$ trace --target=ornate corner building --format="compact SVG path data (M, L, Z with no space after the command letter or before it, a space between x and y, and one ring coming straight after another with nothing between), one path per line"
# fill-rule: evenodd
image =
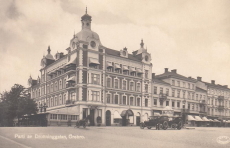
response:
M187 77L177 74L176 69L169 72L166 67L164 74L158 75L152 74L151 54L146 50L142 39L138 50L130 53L126 47L119 51L103 46L100 40L99 35L91 30L92 17L86 13L81 18L82 28L80 32L74 35L70 42L69 46L66 50L67 54L62 53L56 53L53 58L50 47L48 47L48 54L41 59L41 76L36 79L29 78L29 89L31 96L37 103L39 107L39 115L48 119L48 125L66 125L69 120L73 122L90 116L90 123L92 126L97 124L97 117L101 117L103 125L139 125L140 122L146 120L156 112L161 112L164 106L168 106L172 107L178 115L184 114L188 115L220 117L229 118L230 112L229 108L230 104L229 97L230 91L227 87L221 86L220 91L224 88L225 96L212 94L212 88L217 87L197 79ZM219 104L212 103L218 100Z

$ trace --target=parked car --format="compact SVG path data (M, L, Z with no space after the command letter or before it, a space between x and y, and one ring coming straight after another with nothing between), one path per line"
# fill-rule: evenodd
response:
M140 123L140 128L143 129L146 127L149 129L153 128L151 127L156 127L156 130L164 129L165 131L168 127L168 123L169 121L168 116L162 115L158 116L150 116L148 121L145 121Z
M170 117L169 119L168 126L169 124L169 128L177 129L180 130L183 126L182 117Z

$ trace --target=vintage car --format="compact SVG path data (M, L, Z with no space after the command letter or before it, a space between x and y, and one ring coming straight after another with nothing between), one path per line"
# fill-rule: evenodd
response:
M180 130L182 127L183 126L182 117L169 117L168 128L171 128Z
M168 123L169 121L168 116L161 115L159 116L150 116L148 121L141 122L140 124L140 128L143 129L146 127L149 129L153 128L151 127L156 127L157 130L164 129L165 131L168 127Z

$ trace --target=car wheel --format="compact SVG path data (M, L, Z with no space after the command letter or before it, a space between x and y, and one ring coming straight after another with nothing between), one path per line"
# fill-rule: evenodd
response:
M164 121L162 126L164 127L162 127L165 131L168 127L168 122L166 121Z
M153 127L148 127L146 128L151 129Z
M179 121L178 126L177 124L177 128L179 131L182 127L182 121Z
M144 129L144 123L140 123L140 128L143 129Z

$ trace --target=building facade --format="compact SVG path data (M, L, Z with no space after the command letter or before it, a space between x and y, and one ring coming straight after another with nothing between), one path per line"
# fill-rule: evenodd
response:
M151 54L145 49L143 40L141 40L140 47L130 54L126 47L119 51L105 47L101 43L99 35L91 30L92 17L86 13L81 18L82 28L80 32L74 35L70 42L69 46L66 50L67 54L62 53L57 53L53 56L49 46L47 55L42 58L41 63L40 76L36 80L31 77L28 79L31 96L37 103L40 109L39 114L43 114L48 121L48 125L66 125L69 121L73 122L88 117L92 126L97 124L97 117L101 117L103 125L124 125L139 125L139 123L146 120L155 113L160 113L164 107L169 106L173 108L175 115L184 115L186 119L188 115L203 117L207 117L207 115L217 115L215 109L213 110L213 106L208 106L211 100L216 99L220 103L214 107L219 110L218 115L228 118L230 114L229 105L229 88L221 86L220 90L224 90L224 97L214 96L211 93L214 86L196 79L177 74L176 69L169 72L167 67L162 75L155 75L152 71Z

